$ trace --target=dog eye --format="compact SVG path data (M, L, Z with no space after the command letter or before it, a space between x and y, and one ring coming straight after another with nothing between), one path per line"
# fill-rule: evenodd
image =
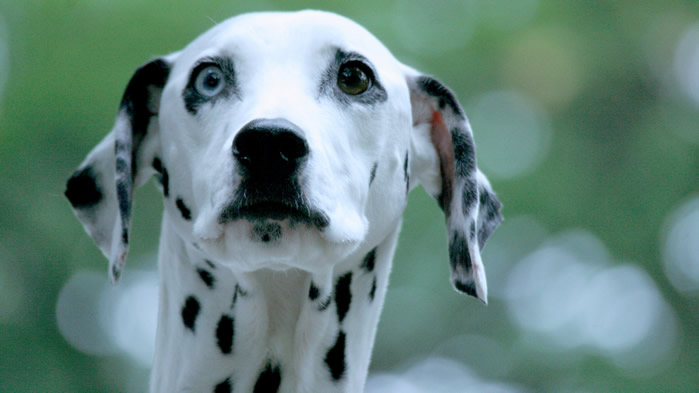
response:
M201 69L197 75L194 85L195 90L202 95L208 97L212 97L219 93L223 88L223 73L219 67L215 65L210 65Z
M344 92L351 95L358 95L368 90L372 83L370 78L371 72L369 68L364 64L358 61L352 61L342 65L339 71L337 83L339 88Z

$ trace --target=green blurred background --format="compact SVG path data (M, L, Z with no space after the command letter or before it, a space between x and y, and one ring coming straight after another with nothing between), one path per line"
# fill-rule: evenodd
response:
M116 289L107 284L106 262L73 215L62 195L66 178L112 125L123 89L134 69L153 56L177 50L218 21L244 11L319 8L342 13L368 28L403 61L439 78L456 91L473 125L482 170L488 175L505 207L506 220L491 239L483 255L491 293L488 307L454 292L449 285L443 216L421 188L412 192L376 344L367 392L698 392L699 380L699 3L695 0L558 1L548 0L418 1L272 1L0 0L0 381L0 392L131 392L146 391L153 336L156 288L155 257L162 201L151 184L138 191L129 267Z

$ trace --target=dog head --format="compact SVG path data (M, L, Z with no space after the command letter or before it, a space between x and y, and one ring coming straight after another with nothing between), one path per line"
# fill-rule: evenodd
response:
M218 263L232 265L242 270L299 268L310 271L324 269L360 248L374 247L399 224L409 190L420 183L437 199L446 216L454 288L485 300L487 288L479 251L500 220L499 203L484 176L477 170L471 129L455 96L442 84L399 63L381 43L363 28L340 16L324 12L306 11L298 13L265 13L241 15L217 25L177 53L155 59L138 69L128 83L113 130L88 156L69 180L66 195L84 226L110 260L112 280L117 279L126 258L133 190L155 175L161 185L165 203L165 220L182 239Z

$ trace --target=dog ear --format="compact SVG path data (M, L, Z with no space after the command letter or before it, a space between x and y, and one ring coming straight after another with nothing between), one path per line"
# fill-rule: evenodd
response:
M476 297L487 304L487 283L480 253L487 239L502 220L501 205L487 179L476 166L475 146L471 129L465 114L453 92L437 80L406 68L407 82L409 87L413 120L412 153L411 172L415 182L421 184L438 202L445 215L448 235L451 283L456 290Z
M171 63L166 58L158 58L137 69L126 87L113 129L90 153L68 180L65 195L69 200L75 213L88 233L109 260L109 276L113 283L117 282L124 264L128 250L131 207L134 187L142 185L155 172L152 168L157 142L155 135L158 131L157 118L159 110L161 92L168 78Z

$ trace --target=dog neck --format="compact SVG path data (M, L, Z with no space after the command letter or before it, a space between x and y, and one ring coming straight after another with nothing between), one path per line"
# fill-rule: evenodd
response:
M397 236L397 229L378 246L366 254L350 258L334 265L331 281L326 286L315 283L310 273L295 269L282 272L263 270L247 273L237 272L204 259L198 250L184 242L169 225L164 224L161 239L159 260L160 282L160 297L155 356L151 379L151 392L358 392L363 390Z

